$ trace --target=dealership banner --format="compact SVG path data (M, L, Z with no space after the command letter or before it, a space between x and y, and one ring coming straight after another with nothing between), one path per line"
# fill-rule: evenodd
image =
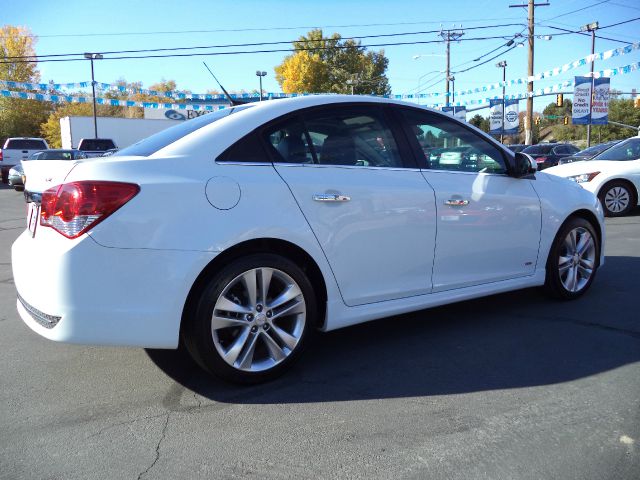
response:
M515 100L505 100L504 127L504 135L517 135L519 128L519 102L516 98Z
M441 112L447 113L451 115L457 119L461 121L466 121L466 115L467 111L466 107L458 106L445 106L441 108Z
M593 103L591 111L591 124L608 124L608 112L610 93L610 78L598 78L594 80L594 88Z
M498 135L502 133L503 121L503 99L491 99L489 103L490 105L490 126L489 133L491 134Z
M489 134L498 135L502 134L507 135L517 135L519 128L519 101L516 99L504 100L504 115L503 112L503 99L490 99L490 127Z
M575 76L575 82L572 109L572 123L575 125L586 125L591 123L591 93L592 77L583 77Z

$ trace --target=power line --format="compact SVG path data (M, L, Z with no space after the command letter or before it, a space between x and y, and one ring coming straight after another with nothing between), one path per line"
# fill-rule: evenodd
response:
M496 17L498 18L472 19L436 20L408 22L382 23L359 24L312 26L275 27L263 28L216 29L208 30L185 30L163 31L136 32L86 33L58 34L30 35L28 36L42 38L71 37L115 36L132 36L184 34L205 33L235 33L261 31L276 31L308 29L340 28L371 27L409 25L421 25L454 23L476 23L486 21L507 20L516 19L519 17Z
M137 53L148 53L170 51L181 51L218 48L246 47L275 45L297 43L309 43L321 41L334 41L339 39L328 37L324 37L320 39L304 39L268 42L246 43L183 47L178 47L147 49L108 51L100 51L102 55ZM340 37L340 40L354 40L374 38L396 37L400 36L421 35L435 33L440 33L442 29L435 30L406 32L346 37ZM71 56L83 56L85 52L78 52L76 53L52 54L43 55L21 56L3 57L7 59L46 58L53 58ZM469 30L473 30L514 26L522 26L522 24L499 24L474 27L470 27Z
M603 0L593 4L589 5L578 9L563 13L553 17L549 18L544 18L540 20L544 21L548 21L578 12L597 6L606 3L610 2L610 0Z
M501 52L494 56L478 64L463 70L451 72L455 74L464 73L487 63L507 53L516 48L517 48L517 44L510 47L510 48L503 52Z
M105 57L100 61L113 60L162 58L181 57L212 56L248 54L311 51L337 49L345 49L354 48L354 45L338 45L340 46L320 47L271 49L259 50L243 50L237 51L215 52L192 53L130 56ZM380 43L364 45L358 45L363 48L409 45L416 45L440 43L442 40L429 40L427 41L397 42L389 43ZM62 62L87 61L83 58L46 58L42 60L36 60L40 63L47 62ZM504 36L490 36L486 37L475 37L458 40L461 41L479 41L499 39L504 39ZM14 60L0 60L0 64L9 63L25 63L34 62L34 60L27 60L18 59Z

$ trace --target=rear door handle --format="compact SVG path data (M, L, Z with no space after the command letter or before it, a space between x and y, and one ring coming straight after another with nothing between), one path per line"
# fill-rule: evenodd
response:
M445 200L445 205L452 206L465 206L469 204L469 200L457 199L450 199L446 201Z
M324 202L346 202L352 200L349 196L338 194L313 194L313 201Z

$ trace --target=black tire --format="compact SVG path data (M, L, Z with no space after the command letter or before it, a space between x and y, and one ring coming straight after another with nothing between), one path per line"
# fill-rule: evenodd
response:
M637 202L634 189L625 181L616 180L606 184L602 187L598 196L604 211L605 216L610 217L619 217L627 215L633 209ZM626 202L626 206L620 210L620 202Z
M210 276L188 312L183 330L183 341L193 359L206 371L227 381L244 384L255 384L275 379L289 369L299 357L316 325L317 305L312 284L297 264L280 255L266 254L253 254L235 261ZM248 297L243 296L242 287L248 285L241 280L241 276L256 269L257 277L257 296L261 296L260 287L261 269L271 271L269 292L265 295L267 301L257 300L255 308L249 306L253 304ZM235 304L252 310L252 314L218 310L217 316L231 317L235 325L213 329L213 314L218 301L231 298ZM292 286L290 280L294 281L301 294L284 304L270 311L269 302L276 303L278 288ZM294 311L302 308L305 312L302 327L299 313L279 315L277 308L287 311L287 305L294 305ZM233 346L242 344L234 350L238 352L233 365L223 358L225 346L228 359ZM271 340L279 344L285 358L281 359L274 358ZM275 363L265 368L257 362L255 371L253 363L258 353L265 354L261 364ZM249 367L239 364L253 344ZM285 341L292 342L291 338L297 338L297 342L290 350ZM283 331L291 336L287 337L280 335ZM265 318L272 312L275 317ZM248 340L242 342L242 336Z
M579 217L570 217L560 228L551 247L546 265L546 277L544 287L545 292L552 297L563 300L572 300L580 297L589 289L595 277L599 266L600 250L600 243L594 226L588 221ZM568 288L567 284L571 285L571 281L567 275L571 275L567 271L561 272L562 268L571 263L576 272L580 272L580 267L585 273L584 264L583 256L577 258L568 251L567 239L571 232L576 232L578 246L584 232L588 233L593 242L593 251L589 253L593 264L590 275L586 281L580 274L576 273L575 290ZM561 263L561 258L572 258L571 262L567 262ZM588 260L586 254L584 259ZM585 241L589 238L585 236Z

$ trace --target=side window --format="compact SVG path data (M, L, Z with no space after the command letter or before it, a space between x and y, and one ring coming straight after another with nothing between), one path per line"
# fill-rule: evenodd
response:
M506 169L503 156L499 149L490 143L449 119L433 114L412 110L403 110L403 115L411 132L416 138L428 169L488 173L505 173Z
M267 142L270 146L277 162L302 164L303 163L314 163L314 158L307 139L307 136L302 123L298 118L291 118L268 129L265 135Z
M569 148L563 145L559 145L561 146L556 146L553 150L554 153L558 155L565 155L570 153Z
M403 167L395 140L380 111L374 108L338 107L306 114L304 120L318 163L326 165L338 165L372 167Z
M222 153L216 160L219 161L248 163L271 163L266 157L264 150L256 133L252 133L239 140Z

